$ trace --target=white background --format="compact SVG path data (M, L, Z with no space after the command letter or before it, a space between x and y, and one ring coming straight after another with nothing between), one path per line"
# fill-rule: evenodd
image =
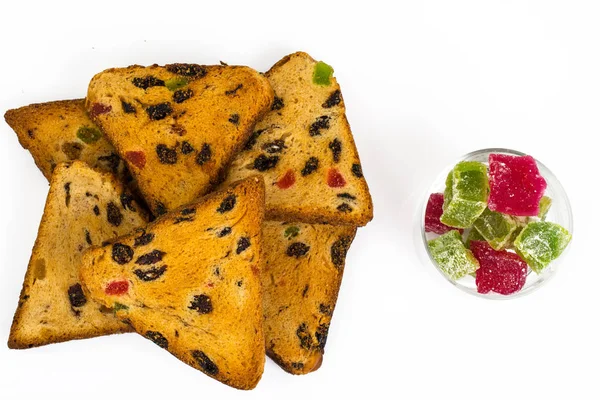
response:
M359 4L298 1L190 2L166 1L136 5L100 0L63 5L51 0L40 4L11 0L2 2L0 28L0 111L36 102L83 97L92 74L112 66L178 62L247 64L263 72L284 55L301 49L335 67L375 205L375 220L360 231L348 256L344 281L331 328L323 365L319 371L301 378L286 374L268 359L260 386L252 392L239 392L204 376L151 343L133 334L78 341L17 352L0 345L0 399L113 399L238 398L257 399L390 398L415 399L598 398L600 343L598 284L600 280L597 145L600 129L600 14L596 1L364 1ZM562 182L572 202L576 235L556 277L535 293L509 301L482 300L453 288L423 257L416 219L426 190L442 168L466 152L496 145L532 154L547 165ZM0 247L0 341L5 344L45 200L47 184L6 123L0 125Z

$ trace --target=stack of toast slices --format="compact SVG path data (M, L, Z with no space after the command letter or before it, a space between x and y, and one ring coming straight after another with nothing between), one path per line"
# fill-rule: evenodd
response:
M307 374L320 368L342 278L346 256L358 228L373 219L372 202L346 115L342 93L330 66L301 52L286 56L264 74L245 66L181 64L135 66L105 70L91 79L86 99L49 102L7 111L4 117L51 185L8 340L9 348L20 349L117 333L136 332L212 378L239 389L253 389L262 377L266 354L290 374Z

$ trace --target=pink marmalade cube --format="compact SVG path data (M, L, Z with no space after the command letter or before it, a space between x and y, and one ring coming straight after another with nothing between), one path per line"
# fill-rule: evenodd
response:
M425 232L432 232L440 235L450 231L456 229L448 226L440 222L440 218L443 212L444 195L441 193L432 193L429 198L426 209L425 222ZM462 233L462 229L457 229L458 231Z
M479 261L480 267L476 272L476 279L477 291L484 294L492 291L499 294L506 295L512 294L521 290L525 284L527 276L528 266L517 254L506 251L495 251L487 242L481 241L471 241L470 248L476 259Z
M490 195L488 201L488 206L490 210L514 216L537 216L539 212L539 204L547 185L545 180L540 174L535 161L532 156L515 156L500 154L489 154L489 175Z

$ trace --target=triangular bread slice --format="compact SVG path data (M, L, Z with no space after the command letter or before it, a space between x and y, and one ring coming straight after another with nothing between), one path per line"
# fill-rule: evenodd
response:
M8 110L4 116L7 123L17 134L20 144L31 153L36 164L46 178L50 180L53 170L59 163L76 160L81 160L95 168L116 174L123 181L128 174L125 164L118 156L114 148L95 124L91 121L86 112L84 99L77 99L34 104L15 109Z
M257 172L263 173L266 186L266 219L317 223L345 224L362 227L373 218L372 202L351 131L345 113L345 106L338 83L332 75L333 71L328 65L314 60L308 54L299 52L287 56L273 66L266 74L275 92L275 99L271 110L256 126L253 134L243 150L232 163L227 180L234 181Z
M79 277L79 269L84 250L90 246L124 234L146 224L147 219L141 208L124 189L121 183L111 174L96 171L83 162L77 162L57 164L51 179L50 188L35 244L25 277L23 287L8 341L9 348L27 348L52 343L129 331L129 327L114 317L111 310L95 302L84 294Z
M192 201L205 194L222 179L224 169L249 137L256 122L269 108L273 100L273 92L267 80L251 68L240 66L202 66L194 64L172 64L164 66L153 65L149 67L135 66L107 70L96 75L91 81L88 89L87 106L90 116L102 129L116 148L118 153L126 162L144 197L155 215L159 215Z
M344 269L346 254L355 236L356 228L348 226L315 225L269 221L263 224L263 254L261 274L264 294L264 320L266 347L267 354L286 371L293 374L304 374L317 370L321 365L325 346L332 316L336 303Z
M260 253L262 238L261 226L264 212L264 183L260 177L253 177L165 215L149 225L143 232L119 238L104 247L93 248L86 252L81 270L82 279L93 297L108 307L114 308L118 317L130 323L136 331L191 366L224 383L240 389L250 389L256 386L263 372L265 353L262 320L262 300L260 276Z

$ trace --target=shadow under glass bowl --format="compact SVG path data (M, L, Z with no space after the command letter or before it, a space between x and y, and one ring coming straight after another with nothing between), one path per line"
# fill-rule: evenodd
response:
M570 245L565 250L561 256L544 268L540 274L536 274L529 267L526 282L521 291L508 295L503 295L492 292L484 294L478 293L474 276L468 275L456 281L446 276L432 257L426 242L440 235L425 231L425 224L424 226L426 207L431 193L444 193L446 177L459 161L477 161L488 165L489 154L503 154L521 156L526 154L514 150L499 148L489 148L468 153L443 170L437 177L424 197L421 214L421 232L425 249L431 262L447 281L463 291L479 297L490 299L510 299L531 293L553 277L559 265L564 258ZM547 185L544 195L552 198L552 205L546 217L546 221L557 223L573 234L573 216L568 196L559 181L545 165L536 159L537 166L541 175L545 178Z

